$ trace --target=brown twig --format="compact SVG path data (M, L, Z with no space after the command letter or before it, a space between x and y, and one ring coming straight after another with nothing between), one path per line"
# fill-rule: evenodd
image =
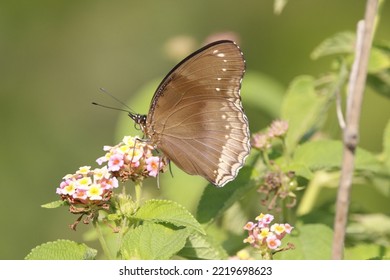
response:
M374 29L374 24L378 6L378 0L367 0L365 15L365 20L358 23L354 65L351 71L348 87L348 95L346 115L346 125L343 131L343 140L344 144L343 157L340 182L337 198L336 207L336 214L334 224L334 232L332 256L333 259L342 259L343 257L345 235L347 222L350 197L354 167L354 162L355 152L358 141L359 124L363 94L365 87L368 63Z

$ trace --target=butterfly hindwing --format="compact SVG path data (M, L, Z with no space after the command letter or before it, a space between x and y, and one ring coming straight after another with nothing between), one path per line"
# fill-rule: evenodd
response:
M202 176L215 185L222 186L234 179L242 166L250 150L248 121L242 107L240 93L241 82L245 69L245 62L241 52L237 45L230 41L217 41L203 48L186 58L169 73L162 82L153 97L150 110L146 122L146 134L161 151L180 168L189 174Z

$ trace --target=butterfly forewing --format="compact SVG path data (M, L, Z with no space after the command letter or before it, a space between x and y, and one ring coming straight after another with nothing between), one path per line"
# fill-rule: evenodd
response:
M180 168L189 174L202 176L217 186L222 186L235 178L250 151L248 121L243 110L240 97L241 82L245 69L245 62L241 52L237 45L230 41L219 41L206 46L188 57L176 66L166 77L162 82L154 95L146 123L146 134L161 151Z

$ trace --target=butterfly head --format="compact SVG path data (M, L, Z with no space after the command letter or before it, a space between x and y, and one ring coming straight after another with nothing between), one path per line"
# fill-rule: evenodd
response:
M138 114L134 114L130 112L129 112L128 116L134 121L135 125L136 128L140 128L143 132L145 132L146 122L147 116L145 115Z

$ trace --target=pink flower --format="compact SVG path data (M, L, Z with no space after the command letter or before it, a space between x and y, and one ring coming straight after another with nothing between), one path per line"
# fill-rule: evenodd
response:
M253 229L256 225L252 222L248 222L243 228L246 230L249 230L247 231L253 230Z
M268 135L268 136L272 138L275 137L281 137L285 135L287 133L288 129L288 122L286 121L280 120L277 120L273 121L269 128Z
M149 171L149 176L151 176L156 177L159 171L160 163L160 158L155 156L153 156L151 157L146 159L147 168L146 166L147 171Z
M251 143L252 147L262 150L265 150L270 148L271 147L270 140L267 134L257 133L252 136Z
M113 177L113 178L109 180L109 182L112 188L117 188L119 186L118 179L115 177Z
M87 196L86 191L78 189L72 196L74 197L72 198L83 200L87 199Z
M115 154L111 156L108 163L108 170L113 171L117 171L122 167L124 163L123 159L123 155Z
M274 250L278 248L281 244L281 240L280 240L274 235L269 235L271 236L267 237L266 242L269 249L273 249Z
M290 224L286 223L284 224L285 228L285 232L289 234L290 234L292 230L294 227L293 228Z
M256 216L256 220L258 220L258 225L261 229L263 227L268 227L269 224L273 221L274 217L273 215L269 214L260 214L257 218Z

